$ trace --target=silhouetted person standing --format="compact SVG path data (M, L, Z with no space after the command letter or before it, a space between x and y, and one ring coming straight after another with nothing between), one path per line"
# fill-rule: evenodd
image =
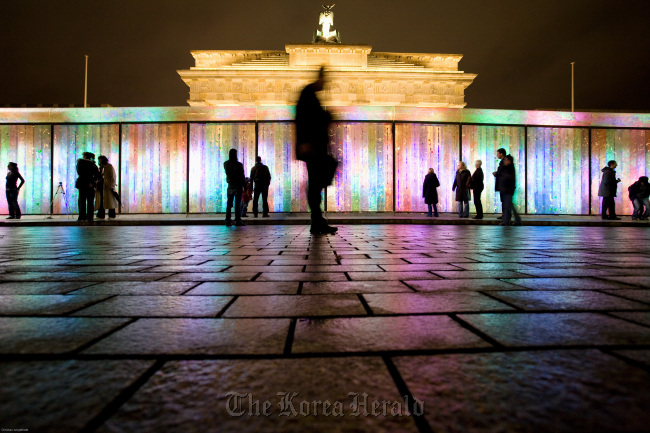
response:
M506 155L506 151L503 147L497 150L496 156L499 161L497 171L493 172L493 176L495 177L495 193L499 192L499 177L501 173L502 168L504 164L504 159ZM500 199L502 203L503 208L503 200L500 193ZM503 215L497 217L497 219L502 219Z
M117 186L117 180L116 173L114 168L106 156L101 155L98 159L100 166L100 173L99 180L97 184L96 201L97 218L103 220L107 210L109 219L113 219L116 218L116 210L119 205L118 201L115 195L115 189Z
M231 212L234 200L235 212L235 225L238 226L246 225L241 218L241 207L243 190L246 184L243 164L237 160L237 149L230 149L229 154L229 159L224 162L224 168L228 185L227 196L226 225L230 226L232 225Z
M471 178L471 174L464 162L461 161L458 163L456 175L453 185L451 189L456 191L456 200L458 203L459 218L469 218L469 203L470 195L469 182Z
M21 211L18 202L18 198L19 192L25 182L19 171L17 163L11 162L7 165L8 172L6 179L6 196L8 205L9 215L8 219L21 219ZM20 185L17 185L18 180L20 180Z
M472 175L469 181L468 185L471 190L473 194L473 201L475 206L476 212L476 216L472 219L483 219L483 208L481 200L481 195L484 188L484 175L481 167L483 162L480 160L475 160L475 166L476 170Z
M430 217L434 216L437 217L439 216L437 208L438 200L439 202L438 196L437 189L440 185L439 181L435 173L433 168L429 168L424 180L423 187L423 197L425 200L425 202L428 206L428 211L427 216Z
M75 187L79 190L78 206L79 208L79 216L78 221L84 221L93 222L95 192L95 188L100 175L99 170L94 161L95 155L89 152L83 152L82 159L77 159L76 169L78 176Z
M296 107L296 158L307 163L308 183L307 197L311 213L311 234L329 234L337 232L337 228L329 226L323 217L321 209L321 192L323 188L330 184L336 167L336 161L328 155L329 134L328 127L331 120L330 114L322 108L316 93L323 90L325 82L324 69L320 69L318 80L306 86L302 91Z
M599 196L603 197L602 202L602 219L618 220L622 219L616 216L615 205L615 198L617 195L617 188L618 184L621 180L616 178L616 173L615 169L617 166L617 162L613 160L609 160L608 165L601 170L603 174L599 189Z
M254 186L253 205L253 214L256 219L258 216L258 203L261 194L262 199L263 217L269 218L268 192L271 180L271 175L268 167L262 163L261 157L257 156L255 165L251 170L250 179Z
M521 219L513 203L513 198L516 187L516 176L513 158L510 154L505 156L503 165L500 169L500 175L498 178L499 183L498 184L503 207L503 222L499 225L508 226L510 225L511 215L514 215L515 225L521 225Z

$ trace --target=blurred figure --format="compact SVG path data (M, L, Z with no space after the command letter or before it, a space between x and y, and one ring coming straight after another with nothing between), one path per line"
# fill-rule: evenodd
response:
M481 200L481 194L484 188L484 175L482 169L482 160L475 160L475 171L472 175L470 179L468 184L469 188L473 193L473 199L476 211L476 215L472 219L483 219L483 208Z
M109 162L108 158L102 155L98 157L100 175L97 185L97 190L95 196L96 203L95 208L97 211L97 218L103 220L105 217L106 210L108 210L108 216L110 220L116 218L116 210L119 205L116 195L115 189L117 186L117 181L115 169Z
M241 214L242 218L249 216L247 214L249 203L252 197L252 190L253 192L252 182L249 177L245 179L245 184L242 195Z
M634 207L634 211L632 216L632 220L648 220L648 216L650 215L650 186L648 182L648 177L642 175L639 180L628 187L629 197L632 202Z
M496 153L496 156L499 161L497 171L493 172L493 176L495 177L495 195L499 190L499 178L502 168L504 164L504 160L506 155L506 150L503 148L499 148ZM503 201L500 193L500 199L502 203L503 208ZM497 219L502 219L503 215L497 217Z
M320 68L318 80L306 86L302 91L296 107L296 158L307 163L308 181L307 197L311 214L311 234L334 234L338 229L328 225L322 214L321 207L321 191L332 182L337 163L335 159L328 155L329 133L328 127L332 116L321 106L316 93L323 90L325 83L325 77L324 68Z
M603 174L599 188L599 196L603 197L602 202L602 220L619 220L622 219L616 216L615 205L615 198L617 195L617 190L618 184L621 180L616 178L616 172L617 162L614 160L610 160L605 167L601 170Z
M8 172L6 179L6 197L8 205L9 215L8 219L21 219L21 211L18 202L18 196L21 189L25 182L19 171L17 163L11 162L7 165ZM18 180L20 180L20 184L17 185Z
M503 222L499 225L506 226L510 226L511 215L514 214L515 224L513 225L522 225L521 219L513 203L513 198L516 187L516 176L513 157L510 155L505 155L503 167L500 168L499 183L498 185L503 207Z
M423 197L425 200L425 202L428 206L428 211L427 216L430 217L434 216L437 217L439 216L437 208L438 200L438 196L437 189L440 185L439 181L435 173L433 168L429 168L424 180L423 187Z
M77 160L76 169L78 176L75 186L79 191L78 205L79 209L79 216L78 221L82 222L84 221L93 222L95 191L97 182L100 176L98 168L94 161L95 155L90 152L82 152L82 158Z
M237 149L230 149L229 154L229 159L224 162L224 168L228 185L227 194L226 226L232 226L231 213L234 200L235 212L235 226L243 226L246 224L241 220L242 202L242 196L244 187L246 182L243 164L237 160Z
M464 162L460 161L458 164L455 178L452 189L456 191L456 200L458 203L459 218L469 218L469 204L470 194L469 183L471 178L471 174Z
M251 181L254 185L253 208L253 214L256 219L258 216L258 203L261 194L262 199L263 217L269 218L268 192L271 180L271 175L267 166L263 164L260 156L256 156L256 165L251 170L250 177Z

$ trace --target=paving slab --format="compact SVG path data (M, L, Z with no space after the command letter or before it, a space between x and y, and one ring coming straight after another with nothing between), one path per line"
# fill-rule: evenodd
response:
M486 314L462 314L457 316L505 346L514 347L539 346L563 346L586 345L600 346L611 345L631 345L650 344L650 328L634 324L618 319L595 313L525 313L511 314L490 313Z
M255 281L273 281L284 282L295 281L299 282L312 281L348 281L348 280L343 272L299 272L295 273L262 273Z
M382 359L349 357L344 359L317 358L313 359L233 360L172 361L167 363L112 417L100 428L99 432L181 431L201 433L207 431L234 432L331 432L336 431L357 432L368 431L385 433L418 431L411 417L403 415L407 412L394 411L401 416L370 415L372 401L385 401L398 402L402 399ZM369 406L367 411L353 408L354 398L365 393ZM314 402L340 403L341 411L334 417L331 406L323 412L323 405ZM261 408L258 416L254 406L249 404L249 395L252 402L259 401ZM269 401L265 416L263 403Z
M154 361L131 360L65 360L54 361L0 362L0 376L7 378L0 389L0 424L5 431L30 431L66 432L79 431L123 390L130 385L150 367Z
M229 296L210 296L202 297L180 296L147 296L117 296L75 312L73 316L94 317L216 317L233 298Z
M142 281L117 281L113 282L97 283L91 286L76 290L71 294L98 295L165 295L170 296L179 295L193 288L199 283L193 282L178 282Z
M304 282L301 294L305 295L318 294L345 293L378 293L401 292L413 292L410 288L401 282L393 280L394 281L352 281L330 282Z
M424 401L424 414L432 430L438 432L512 432L643 431L647 429L650 380L649 373L596 350L572 350L514 353L453 354L449 355L397 357L394 362L412 394Z
M237 354L241 355L282 354L287 336L290 319L173 319L145 318L130 324L86 349L81 353L90 354L153 355L190 355L197 354L210 355Z
M0 295L0 315L7 316L21 316L64 315L89 305L94 304L108 298L108 295Z
M270 295L281 294L286 295L297 294L299 286L299 282L266 282L257 281L253 282L204 282L184 295Z
M610 314L616 317L622 318L633 321L640 324L645 325L650 327L650 312L611 312Z
M206 272L200 273L196 272L189 273L179 273L164 277L165 274L158 274L160 279L159 281L175 281L184 282L223 281L250 281L258 274L249 272L239 273Z
M527 278L505 279L506 282L526 288L537 290L591 290L614 289L627 289L632 288L628 285L594 278L560 278Z
M650 276L612 276L606 275L602 278L609 280L631 285L647 288L650 288Z
M505 311L514 310L512 307L479 293L473 292L441 292L439 293L400 293L378 294L367 294L363 295L373 313L379 315L392 314L449 313L475 311Z
M69 293L78 289L95 284L97 284L92 282L8 282L0 283L0 295L31 295L62 294Z
M325 316L363 316L368 315L358 297L352 294L334 294L332 295L315 295L311 296L293 295L265 296L240 296L235 301L225 312L223 317L302 317Z
M83 345L110 332L128 321L128 319L55 317L49 318L21 317L0 317L0 353L5 354L60 354L70 352L79 348Z
M437 280L405 280L404 282L417 291L426 292L451 291L477 291L482 290L486 291L497 290L520 290L521 287L496 279L439 279Z
M490 294L510 304L528 311L550 311L573 310L601 310L605 311L650 309L650 305L628 300L615 296L592 291L536 291L529 290L525 291L495 291Z
M388 317L339 318L323 319L301 319L297 321L292 349L292 353L333 353L423 350L432 350L491 347L491 344L464 328L447 316L394 316Z

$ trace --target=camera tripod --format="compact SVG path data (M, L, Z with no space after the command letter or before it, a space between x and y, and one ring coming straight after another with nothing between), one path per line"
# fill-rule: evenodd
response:
M65 206L65 214L69 217L70 215L68 198L64 188L62 182L59 182L56 190L50 202L50 215L45 218L48 219L53 219L53 205L54 201L59 193L61 193L61 197L62 202Z

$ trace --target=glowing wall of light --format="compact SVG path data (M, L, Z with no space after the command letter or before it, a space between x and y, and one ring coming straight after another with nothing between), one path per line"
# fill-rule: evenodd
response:
M19 170L26 182L19 194L18 201L22 214L44 214L49 212L51 181L51 125L0 125L0 164L5 168L10 161L18 164ZM8 214L8 207L4 192L0 197L0 213Z
M424 178L429 168L433 168L437 175L441 185L438 189L439 203L438 209L446 213L457 209L452 187L455 177L455 170L459 157L459 125L444 125L405 123L397 123L395 127L395 141L396 211L412 212L417 211L425 211L427 207L422 196L422 187Z
M89 125L54 125L54 157L53 176L55 193L59 182L62 182L68 201L70 213L78 213L78 190L74 187L77 178L76 165L77 159L82 158L82 153L87 151L94 153L97 157L103 155L109 158L109 162L113 165L118 176L118 186L119 184L119 124L93 124ZM65 202L60 191L54 201L54 213L66 213Z
M328 199L327 203L328 211L393 211L393 148L392 125L388 123L336 123L331 126L331 136L330 150L339 162L333 184L327 190Z
M527 155L528 160L527 193L527 209L529 214L589 214L589 130L580 128L553 128L529 127Z
M307 180L307 171L304 163L295 159L295 131L294 124L289 122L281 123L261 123L258 127L259 140L258 147L258 152L262 159L263 163L269 167L272 179L269 191L269 207L271 212L308 212L308 207L306 198ZM252 202L248 210L252 210ZM261 198L259 206L261 212Z
M470 171L474 172L474 160L481 160L483 164L483 170L485 178L485 188L481 197L485 213L501 213L501 203L499 194L495 194L495 179L492 173L496 171L498 166L498 161L496 157L496 151L500 148L504 148L508 154L512 155L515 163L516 177L516 188L514 198L514 202L519 212L523 214L525 205L525 181L526 177L525 168L525 127L462 125L462 143L463 159ZM471 211L475 211L472 198L470 205Z
M238 150L238 160L243 163L246 176L248 176L255 160L255 123L202 123L190 125L190 174L189 178L190 198L190 212L225 212L227 204L227 183L223 165L228 158L229 150L233 148Z
M616 210L619 215L631 215L633 208L632 204L628 197L628 187L642 176L648 176L650 172L650 130L594 129L592 133L591 162L591 176L592 214L600 214L602 199L598 196L598 191L602 174L601 170L606 166L609 160L616 160L618 164L616 172L621 181L618 185L618 191L616 199Z
M187 185L187 123L175 123L173 124L123 124L122 129L121 185L122 213L186 213Z

